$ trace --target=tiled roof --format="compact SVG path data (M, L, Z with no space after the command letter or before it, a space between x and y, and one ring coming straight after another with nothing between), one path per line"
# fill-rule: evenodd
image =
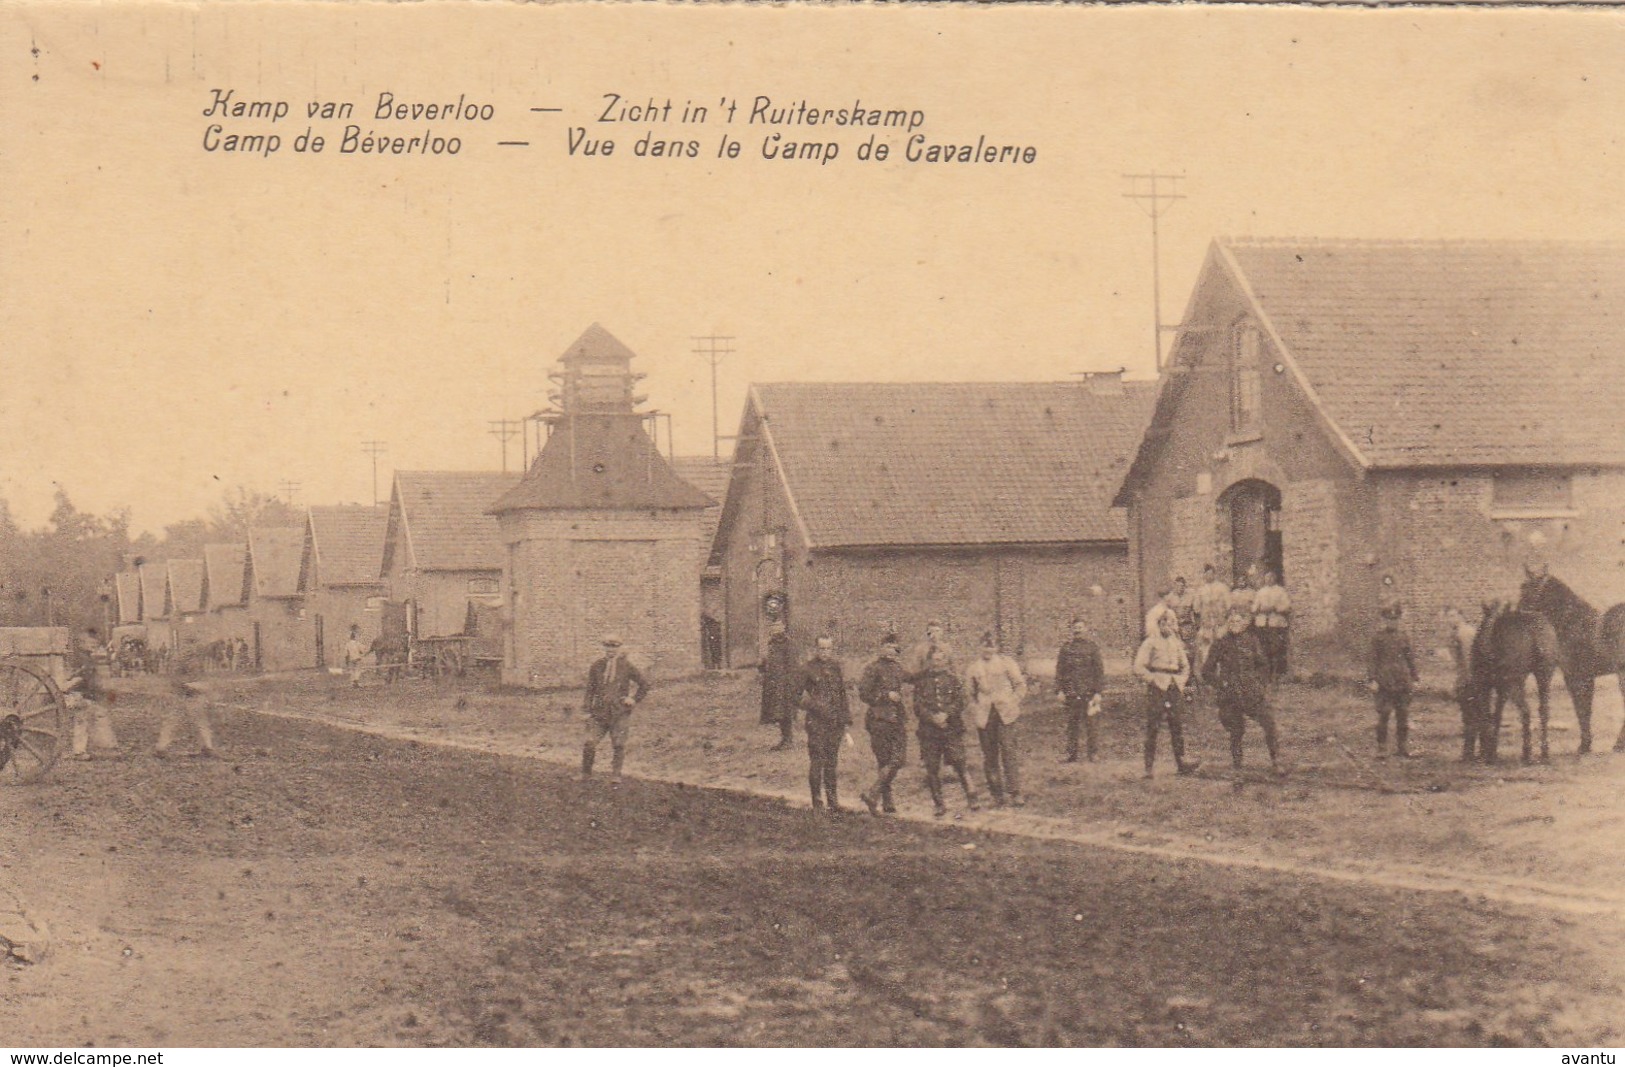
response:
M490 507L493 512L536 509L557 510L594 509L699 509L713 506L716 502L678 477L644 431L638 415L606 415L592 414L561 418L521 482Z
M722 512L720 504L724 499L732 471L732 458L728 454L719 460L708 456L678 456L672 460L672 469L680 478L709 497L720 505L708 509L702 518L702 543L709 552Z
M252 528L249 534L249 563L253 577L252 595L257 598L291 598L299 595L299 574L303 551L305 530L296 527L286 528Z
M203 550L207 590L205 607L211 610L222 606L242 606L247 545L243 543L215 543L205 545Z
M604 361L630 361L636 358L635 354L597 322L590 325L562 354L559 361L567 363L585 360Z
M168 579L173 610L178 613L187 612L197 612L203 610L204 562L196 559L168 560Z
M1109 505L1149 417L1154 385L1130 381L1115 391L1075 383L765 384L752 387L752 403L765 420L764 437L771 442L789 492L814 546L1040 543L1125 540L1125 516Z
M117 599L118 621L120 625L140 622L140 611L141 597L140 578L138 573L126 571L115 574L115 586Z
M1579 242L1251 240L1219 241L1331 422L1341 430L1363 461L1373 466L1625 464L1625 434L1617 428L1625 394L1625 245Z
M394 551L409 551L408 564L420 570L502 570L504 554L498 523L487 509L520 481L521 473L481 471L398 471L394 489L401 514L390 514L391 525L404 518L404 532L393 529Z
M167 569L163 563L144 563L139 568L139 576L142 593L142 619L162 619L168 617L167 586Z
M342 505L338 506L313 506L309 509L310 545L316 559L318 575L323 586L376 584L380 582L383 550L388 511L387 506Z

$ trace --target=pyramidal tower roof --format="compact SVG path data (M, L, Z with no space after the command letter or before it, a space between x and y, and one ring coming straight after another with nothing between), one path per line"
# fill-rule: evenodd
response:
M635 394L635 385L644 375L630 370L635 353L595 322L560 356L558 369L550 375L557 387L550 397L557 408L548 418L550 437L518 485L501 497L489 510L494 514L520 510L684 510L710 508L716 502L677 476L643 428L646 417L636 407L646 399Z

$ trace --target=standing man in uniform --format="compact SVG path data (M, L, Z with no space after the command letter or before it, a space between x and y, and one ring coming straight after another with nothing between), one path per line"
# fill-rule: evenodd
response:
M879 656L867 666L860 677L858 695L867 708L865 723L878 768L877 781L859 796L872 815L896 813L892 792L892 782L906 760L906 711L903 695L907 677L899 660L901 650L898 635L887 632L882 641Z
M769 751L786 751L793 747L792 733L796 720L796 704L791 690L795 682L797 670L793 651L783 624L774 623L771 629L768 644L759 667L761 678L761 724L778 726L781 738Z
M1265 571L1253 604L1254 624L1260 631L1264 649L1269 660L1272 682L1285 677L1287 672L1289 635L1290 597L1273 572Z
M941 767L944 762L955 772L964 790L967 804L971 811L979 810L979 803L966 769L965 731L964 714L966 700L963 686L954 672L951 654L940 647L928 653L922 672L914 677L914 709L918 722L917 733L922 761L925 767L927 786L933 801L935 817L942 818L946 813L941 782Z
M814 810L823 810L827 804L829 812L840 812L837 781L838 759L842 742L851 721L850 708L846 682L840 664L834 657L832 636L822 635L817 638L813 656L803 667L792 688L795 703L805 712L809 765L808 777Z
M1390 714L1395 720L1396 754L1403 759L1411 758L1408 746L1408 714L1413 684L1419 677L1409 638L1399 627L1403 607L1396 603L1384 607L1381 611L1382 625L1372 639L1369 669L1369 685L1375 696L1377 717L1376 734L1378 759L1386 759L1386 744Z
M1249 628L1249 618L1245 612L1236 609L1228 616L1228 631L1214 642L1202 670L1205 681L1212 686L1221 722L1229 734L1233 768L1239 772L1243 764L1243 739L1246 719L1250 718L1259 723L1263 731L1272 769L1277 774L1281 773L1275 723L1267 705L1268 663L1257 634Z
M591 777L598 745L607 733L612 744L612 771L616 785L620 783L633 709L646 696L649 686L643 675L626 656L618 635L610 634L603 637L604 655L592 664L589 670L583 708L586 732L582 756L582 777Z
M1105 677L1102 657L1097 644L1089 638L1086 624L1081 619L1073 621L1072 636L1059 650L1056 667L1056 684L1062 695L1067 714L1067 751L1063 762L1078 762L1080 733L1086 736L1086 754L1089 762L1095 762L1098 755L1098 732L1097 721L1100 710L1099 698L1104 689Z
M1144 756L1145 778L1152 778L1157 743L1162 723L1166 719L1173 753L1179 775L1190 774L1200 766L1199 761L1185 761L1184 754L1182 719L1185 702L1184 691L1190 672L1189 656L1175 629L1176 621L1171 612L1158 619L1159 633L1146 638L1138 650L1133 667L1134 674L1147 684Z
M1021 788L1018 720L1021 714L1021 702L1027 691L1026 681L1019 667L1013 660L999 652L991 632L982 638L980 657L967 670L968 694L972 704L984 758L984 773L996 806L1003 806L1007 794L1011 804L1017 807L1026 805Z
M1194 601L1197 626L1194 665L1206 665L1208 653L1213 644L1226 630L1231 604L1231 591L1229 586L1217 579L1213 564L1205 564L1203 568L1203 581L1196 591Z

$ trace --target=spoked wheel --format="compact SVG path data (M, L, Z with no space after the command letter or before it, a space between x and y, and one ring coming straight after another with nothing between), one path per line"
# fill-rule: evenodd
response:
M68 744L69 717L63 695L48 675L32 667L8 661L0 661L0 779L20 783L36 781L48 773Z

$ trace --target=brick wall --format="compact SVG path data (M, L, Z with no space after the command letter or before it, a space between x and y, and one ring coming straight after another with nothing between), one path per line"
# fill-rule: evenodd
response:
M1301 637L1320 637L1332 634L1337 626L1340 597L1340 543L1338 523L1339 510L1336 484L1328 479L1290 481L1283 491L1282 508L1283 559L1288 561L1286 586L1293 605L1293 629Z
M381 587L331 587L317 590L305 596L305 609L313 625L316 618L321 617L325 666L340 666L343 662L344 650L349 638L350 625L360 626L360 640L365 648L379 633L381 610L367 610L368 598L383 596Z
M1182 576L1186 578L1188 589L1193 591L1201 584L1204 564L1212 563L1221 568L1221 573L1227 573L1227 563L1219 562L1220 556L1218 510L1210 493L1174 499L1171 503L1168 574L1154 582L1158 589L1171 582L1172 578Z
M307 612L305 618L300 616L301 602L296 599L256 599L249 604L247 611L248 625L245 637L253 654L253 627L257 622L260 632L260 667L267 672L313 669L316 665L314 625Z
M601 650L599 641L607 631L620 634L635 662L665 676L688 674L700 669L700 601L701 516L699 512L529 512L510 513L500 518L512 570L505 583L512 592L511 641L503 677L513 684L576 683Z
M1412 635L1436 643L1439 614L1446 605L1460 606L1472 617L1483 598L1516 596L1525 562L1533 556L1545 559L1552 572L1600 609L1625 599L1625 471L1578 472L1573 479L1575 513L1543 518L1512 518L1493 508L1493 476L1487 472L1452 471L1441 473L1390 472L1373 478L1379 519L1371 577L1381 597L1398 598L1405 606Z
M956 646L969 653L983 633L997 629L1004 649L1023 658L1053 656L1074 617L1082 617L1108 648L1126 647L1132 639L1131 579L1125 545L1097 547L1021 548L970 550L831 550L816 552L813 567L796 567L792 598L792 638L800 648L809 645L818 632L833 632L841 655L859 657L871 653L888 625L896 627L907 643L919 639L931 618L943 622Z

